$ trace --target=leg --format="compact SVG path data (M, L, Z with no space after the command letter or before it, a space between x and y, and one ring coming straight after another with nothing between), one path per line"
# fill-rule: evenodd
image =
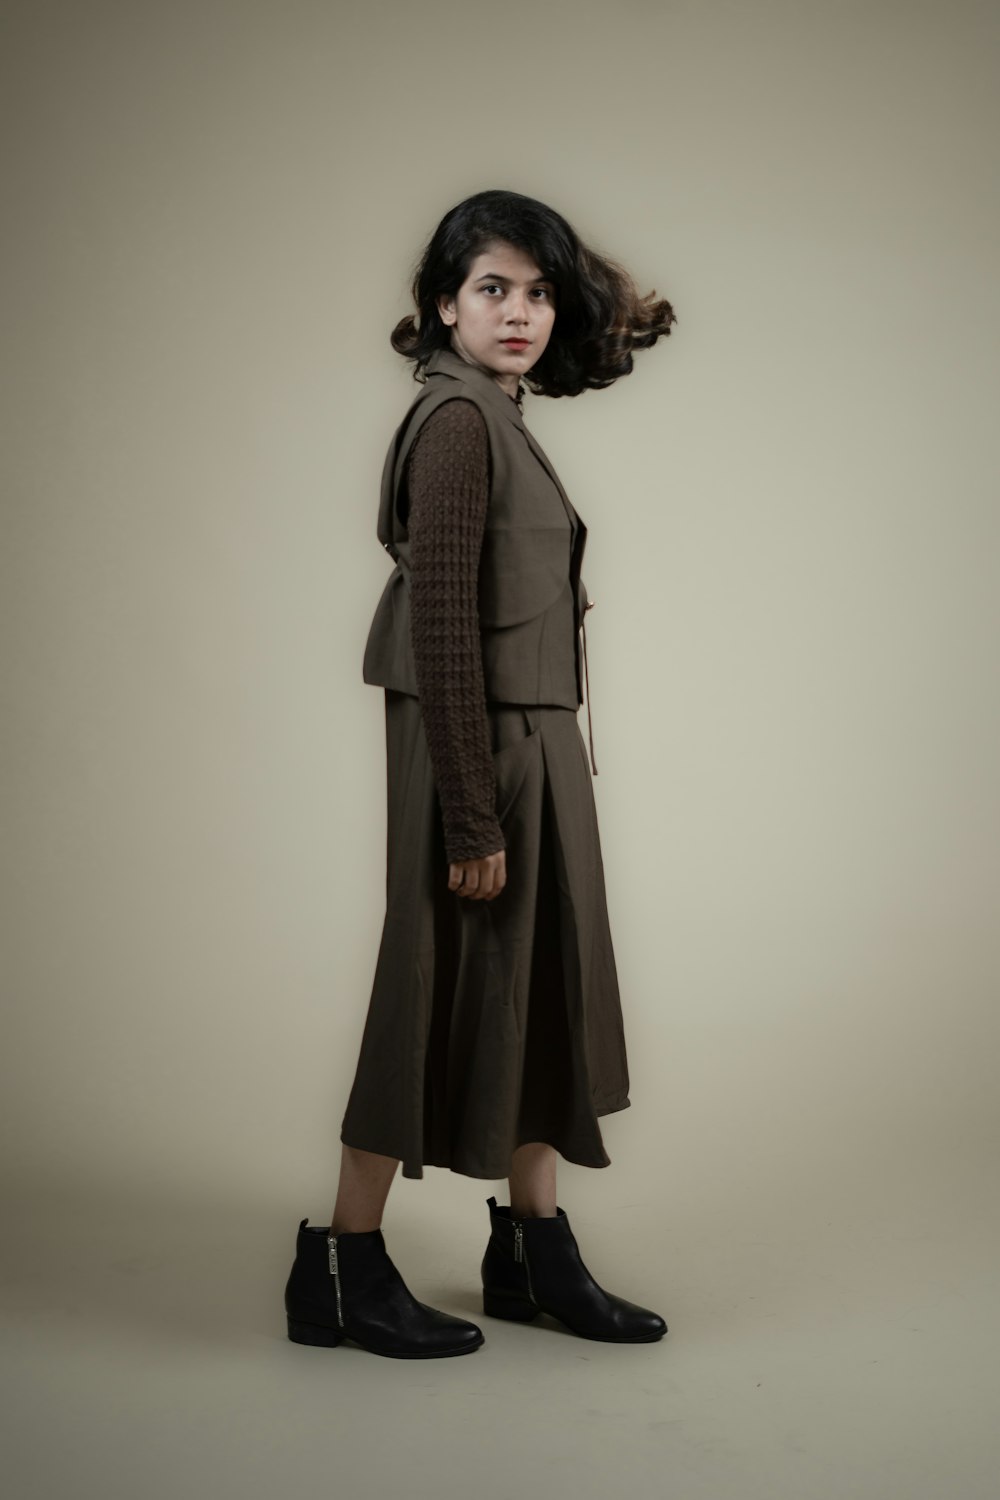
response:
M556 1217L556 1178L557 1152L551 1145L541 1142L533 1142L520 1146L513 1154L512 1169L509 1179L511 1214L513 1218L532 1217Z
M400 1160L342 1144L341 1168L335 1205L331 1219L331 1233L349 1232L354 1233L370 1231L380 1227L385 1203Z

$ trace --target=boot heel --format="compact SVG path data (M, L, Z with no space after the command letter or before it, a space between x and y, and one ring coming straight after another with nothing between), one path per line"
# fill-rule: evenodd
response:
M331 1327L311 1324L288 1318L288 1337L292 1342L319 1347L335 1347L343 1341L344 1334Z
M514 1296L500 1294L484 1289L483 1300L484 1312L489 1316L520 1322L531 1322L541 1309L527 1300Z

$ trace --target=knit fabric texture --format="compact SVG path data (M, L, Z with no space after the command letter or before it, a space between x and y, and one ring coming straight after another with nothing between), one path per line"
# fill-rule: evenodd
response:
M410 598L411 641L421 710L442 816L448 862L479 858L507 847L496 813L497 792L484 683L478 607L478 572L490 491L489 444L485 421L474 401L454 397L441 404L423 424L407 458L408 522L411 567Z

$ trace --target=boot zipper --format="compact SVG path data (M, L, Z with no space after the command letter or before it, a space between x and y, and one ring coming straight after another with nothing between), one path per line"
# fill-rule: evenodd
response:
M530 1268L524 1251L523 1240L523 1228L521 1222L515 1220L514 1229L514 1260L519 1263L523 1263L527 1278L529 1299L535 1303L531 1280Z
M338 1324L340 1328L344 1326L341 1301L341 1288L337 1257L337 1236L328 1235L329 1261L329 1269L335 1280L336 1300Z

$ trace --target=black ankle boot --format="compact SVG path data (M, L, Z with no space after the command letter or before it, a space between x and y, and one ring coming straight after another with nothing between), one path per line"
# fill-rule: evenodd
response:
M347 1338L372 1353L401 1358L428 1358L467 1354L485 1342L479 1326L417 1301L387 1253L381 1228L363 1232L343 1232L331 1237L328 1227L310 1226L304 1218L298 1228L296 1256L284 1291L289 1338L295 1342L332 1348Z
M484 1312L490 1316L523 1322L532 1321L541 1310L557 1318L578 1336L610 1342L648 1342L660 1339L667 1331L667 1324L657 1313L604 1291L585 1267L564 1209L557 1208L556 1217L526 1217L513 1221L510 1206L498 1207L495 1197L487 1198L491 1220L491 1234L481 1266L484 1294Z

